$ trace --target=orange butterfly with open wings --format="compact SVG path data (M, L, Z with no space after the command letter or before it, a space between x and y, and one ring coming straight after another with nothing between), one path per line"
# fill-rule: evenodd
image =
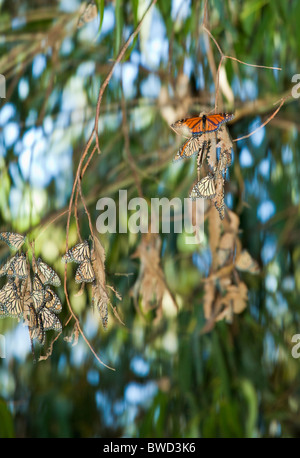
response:
M222 114L204 115L201 117L193 117L187 118L177 121L170 126L175 132L179 131L179 133L183 132L187 132L193 136L196 136L201 134L206 133L212 132L218 130L220 126L224 123L229 121L234 118L234 114L220 113Z

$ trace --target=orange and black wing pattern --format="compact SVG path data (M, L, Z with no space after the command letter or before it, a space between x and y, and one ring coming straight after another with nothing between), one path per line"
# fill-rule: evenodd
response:
M234 116L233 114L221 113L222 114L204 115L201 117L193 117L187 118L177 121L170 126L176 131L187 131L194 136L209 132L217 131L221 125L226 122L230 121Z
M188 158L192 157L193 155L198 153L203 145L203 141L200 141L200 136L194 136L190 138L181 146L181 147L173 160L175 162L181 159Z

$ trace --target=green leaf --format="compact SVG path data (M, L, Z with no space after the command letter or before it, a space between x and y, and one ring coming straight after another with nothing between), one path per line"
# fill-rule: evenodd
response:
M13 420L12 416L4 400L0 400L0 438L11 438L15 437L14 429Z
M99 31L100 33L102 25L103 21L104 14L105 0L96 0L96 4L97 8L98 11L100 16Z
M120 49L122 36L123 22L122 7L121 0L116 0L115 9L116 26L115 37L115 55L117 55Z
M245 20L246 18L259 10L268 3L269 3L269 0L259 0L255 1L252 1L246 4L242 11L240 16L242 20Z
M241 390L247 403L248 408L246 420L246 436L249 438L254 437L255 425L256 427L258 412L257 401L257 397L255 389L253 385L250 380L243 379L240 383Z
M134 24L135 28L138 22L138 2L139 4L138 0L131 0L133 16L134 20Z

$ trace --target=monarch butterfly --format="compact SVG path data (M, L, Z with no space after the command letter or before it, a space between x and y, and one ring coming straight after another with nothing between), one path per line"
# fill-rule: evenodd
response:
M34 307L37 312L43 305L45 296L44 290L42 290L36 289L31 292L31 296Z
M201 147L203 148L202 153L202 155L205 147L205 142L201 142L201 136L194 136L190 138L181 146L181 147L172 162L176 162L181 159L185 158L189 158L196 154L200 151Z
M75 279L76 283L87 282L91 282L95 280L95 276L94 273L91 263L89 259L87 259L81 263L78 268L75 275Z
M45 333L41 317L31 308L30 310L29 329L30 338L33 340L37 339L42 346L45 342Z
M46 293L45 300L45 307L47 307L47 309L57 314L58 313L60 313L62 309L62 305L60 300L58 296L47 286L45 292Z
M26 317L29 331L30 339L33 340L37 339L41 345L43 345L45 341L45 333L43 327L41 318L31 305L29 307L26 312Z
M14 290L12 284L14 283L13 280L9 280L0 290L0 303L1 305L5 305L5 303L11 300L14 296L13 297Z
M209 174L207 176L203 178L198 182L196 184L193 188L192 193L191 191L190 197L194 200L198 197L204 197L210 199L214 197L216 193L213 175Z
M18 254L14 256L3 265L0 269L0 276L7 275L10 277L16 277L21 279L25 279L28 275L27 270L26 258L24 254L22 252L20 256Z
M20 317L23 313L23 301L19 294L17 286L14 282L10 281L2 288L1 293L1 300L3 312L3 316L14 317Z
M7 272L9 265L11 261L11 260L12 259L8 260L5 264L0 267L0 276L3 276L7 274Z
M32 291L30 296L31 296L34 306L35 310L37 311L42 307L44 302L46 299L46 295L44 287L40 279L36 273L33 278L32 285Z
M222 124L231 120L234 116L233 114L221 113L222 114L207 115L209 116L204 115L201 117L192 117L179 120L172 124L171 127L173 130L181 132L187 131L194 136L204 133L209 132L213 132L219 129Z
M45 308L46 307L41 308L39 312L37 312L30 306L29 315L29 323L28 325L30 336L32 340L37 339L42 346L45 341L45 331L52 329L56 331L61 331L62 327L60 321L56 315L52 313L49 309Z
M36 273L33 278L33 290L43 290L43 285L38 275Z
M15 295L15 297L5 306L6 308L6 316L16 318L20 317L23 313L23 302L19 295Z
M80 263L85 260L85 259L90 258L90 251L88 242L86 240L83 242L79 243L73 247L69 250L67 252L61 259L65 262L75 261L74 262Z
M43 307L38 313L38 318L41 319L42 326L44 331L50 330L52 329L56 331L60 331L62 330L62 326L60 321L59 318L46 307Z
M43 284L45 285L50 284L58 287L59 286L61 285L61 281L59 277L55 271L49 266L39 258L38 257L37 264L37 268L44 279L45 280L41 279Z
M22 252L20 255L16 255L13 257L8 269L7 273L10 277L11 276L17 277L21 279L25 279L28 275L27 268L26 260L26 256Z
M0 233L0 239L4 241L9 247L14 249L19 250L24 243L26 238L26 237L16 233L7 232L4 232Z

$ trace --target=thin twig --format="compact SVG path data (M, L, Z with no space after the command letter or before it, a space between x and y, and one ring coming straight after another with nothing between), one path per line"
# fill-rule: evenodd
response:
M138 34L140 30L145 17L149 11L155 4L158 0L152 0L152 1L138 24L136 28L126 41L118 55L109 72L100 89L97 102L95 122L94 129L95 134L96 132L96 143L99 154L100 152L99 142L98 135L98 127L101 103L104 92L109 83L115 68L117 64L121 61L131 42Z
M90 215L82 195L81 184L81 180L87 169L87 163L88 165L97 148L99 154L101 152L99 143L98 132L100 109L103 95L105 90L109 83L117 64L121 61L131 42L135 38L139 32L145 17L149 10L158 0L152 0L151 4L150 4L136 28L125 43L121 49L99 91L96 110L95 121L93 129L82 154L77 168L76 175L74 180L68 208L68 214L66 232L66 253L68 250L68 245L70 222L75 192L77 187L77 193L75 197L77 207L77 202L78 190L89 221L91 234L93 234L93 230ZM72 309L68 294L67 285L67 264L65 265L64 280L64 290L69 310L77 325L78 329L83 338L98 361L106 367L113 370L115 369L112 368L103 363L103 362L96 353L85 336L82 329L81 329L79 321ZM96 144L91 153L83 170L82 169L83 164L91 146L94 140L95 137Z
M212 40L217 48L221 57L221 59L218 66L217 74L214 78L215 82L215 113L217 113L218 104L219 90L219 76L223 60L228 59L230 59L244 65L257 68L260 68L276 70L282 70L280 67L268 66L253 64L248 63L236 58L232 56L225 55L217 41L209 29L206 25L205 26L206 22L207 21L203 20L202 28L208 35ZM207 1L205 4L205 10L207 7Z
M234 142L236 142L243 139L248 138L251 136L266 125L267 124L274 118L284 104L287 97L281 99L281 102L279 106L269 118L257 128L248 134L244 136L231 140Z
M251 64L240 60L232 56L230 56L224 55L224 58L230 59L242 64L248 66L259 68L269 69L274 70L281 70L283 69L279 67L267 66L255 64Z

